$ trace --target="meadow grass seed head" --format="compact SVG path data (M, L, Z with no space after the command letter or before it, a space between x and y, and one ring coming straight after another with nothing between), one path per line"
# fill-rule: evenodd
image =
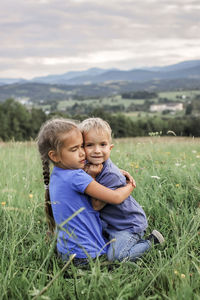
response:
M167 134L171 134L175 136L176 136L175 132L171 130L169 130L168 129Z

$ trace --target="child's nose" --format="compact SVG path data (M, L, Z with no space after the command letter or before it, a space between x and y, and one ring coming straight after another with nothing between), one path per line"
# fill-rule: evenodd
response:
M95 148L95 152L98 152L96 153L100 152L100 150L99 146L96 146Z
M81 148L80 151L80 156L85 156L85 152L83 148Z

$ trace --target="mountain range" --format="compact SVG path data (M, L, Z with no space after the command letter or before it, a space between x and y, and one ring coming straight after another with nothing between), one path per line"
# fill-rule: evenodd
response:
M155 67L135 69L125 71L117 69L104 69L94 68L83 71L71 71L63 74L46 76L33 78L32 80L18 79L8 79L4 78L0 79L0 101L3 101L9 98L28 99L33 102L52 102L56 100L59 101L74 98L74 99L82 97L102 97L114 95L126 92L147 90L148 91L171 91L179 89L200 89L200 60L193 60L191 61L185 61L177 64L161 67Z
M114 81L125 81L144 82L153 80L174 79L188 78L189 79L200 79L200 60L194 60L190 61L185 61L177 64L161 67L155 67L135 69L130 70L108 69L92 68L85 71L73 71L67 72L63 74L57 75L51 75L40 77L36 77L30 80L20 79L12 79L0 78L0 85L18 83L32 82L37 83L69 85L96 84Z

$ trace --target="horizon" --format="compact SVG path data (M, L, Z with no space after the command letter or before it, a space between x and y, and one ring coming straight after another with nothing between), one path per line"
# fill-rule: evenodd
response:
M68 73L79 72L85 72L94 69L104 70L106 72L112 70L124 71L139 70L147 70L147 72L149 68L159 68L166 67L170 66L177 65L187 62L199 61L200 63L200 59L194 59L192 60L188 60L176 62L174 64L158 65L157 66L153 65L149 66L143 66L135 68L126 69L122 69L115 67L111 68L107 68L93 67L87 69L77 70L70 70L65 72L59 73L53 73L41 76L40 75L28 78L12 77L0 77L0 80L23 80L27 81L32 80L36 78L39 78L51 76L60 76Z

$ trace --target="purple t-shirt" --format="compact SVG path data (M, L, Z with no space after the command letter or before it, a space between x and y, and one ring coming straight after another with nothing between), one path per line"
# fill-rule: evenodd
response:
M142 232L146 229L148 225L146 216L144 211L134 198L130 195L125 201L118 205L108 204L100 211L100 216L109 229L120 230L127 230L131 232L136 233ZM126 179L122 174L117 166L109 159L104 162L102 171L96 178L97 182L109 188L113 189L113 190L126 185Z
M76 253L76 258L86 258L87 254L93 258L99 255L105 254L107 249L105 246L105 242L102 235L102 228L101 221L99 217L99 213L92 208L91 203L88 197L84 192L87 187L92 180L92 177L80 169L74 170L68 170L54 167L50 180L50 197L54 218L57 225L57 232L58 236L57 241L57 247L58 251L64 254L71 254ZM67 222L65 221L81 208L85 209ZM61 229L60 225L64 222L65 222Z

